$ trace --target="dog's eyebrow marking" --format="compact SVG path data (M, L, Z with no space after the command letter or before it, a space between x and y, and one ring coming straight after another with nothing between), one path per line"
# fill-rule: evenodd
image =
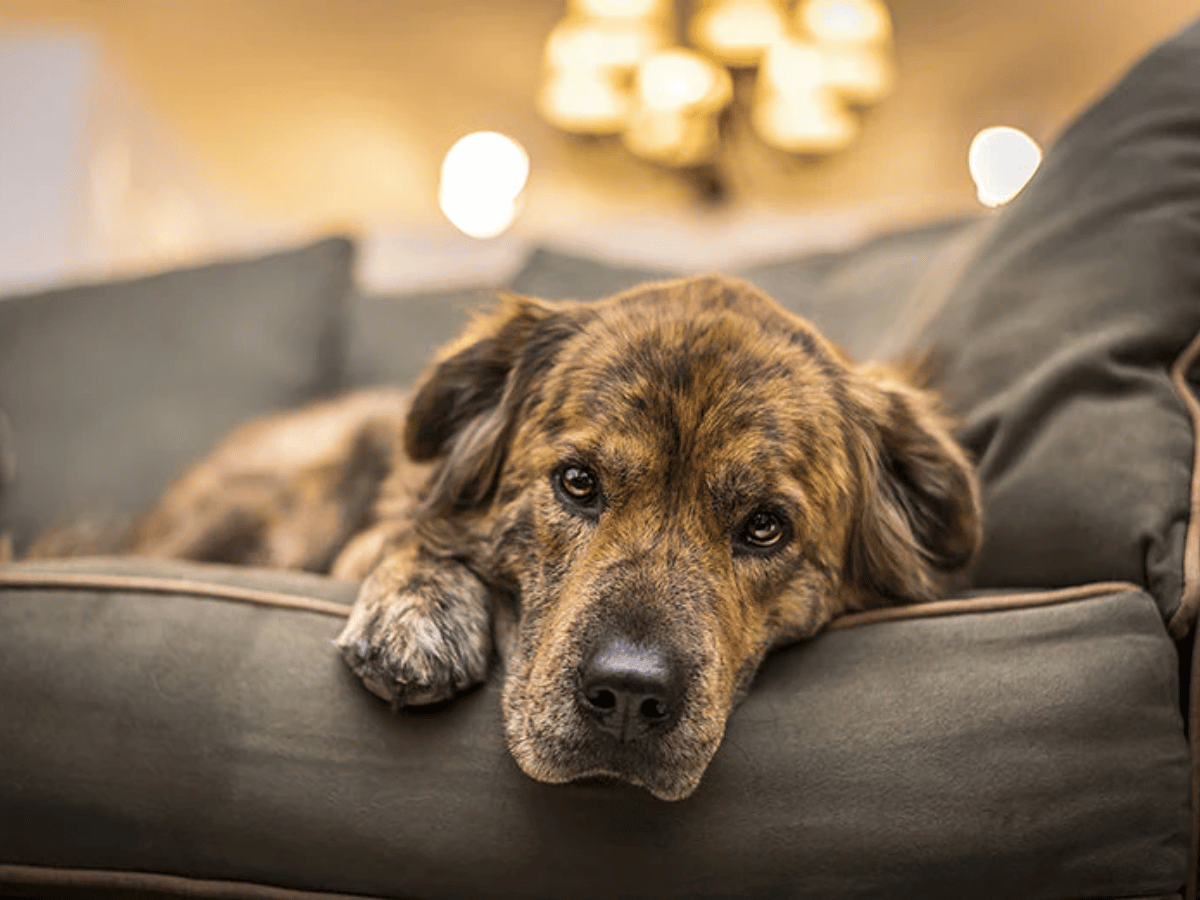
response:
M704 485L714 512L722 521L731 522L738 515L750 511L753 507L765 505L777 505L794 516L801 517L807 507L803 493L791 480L771 472L761 475L744 466L736 465L726 467L705 477Z
M553 444L554 451L561 462L573 462L590 467L599 466L601 462L612 459L618 455L606 448L598 441L589 439L573 438L568 437ZM621 464L626 461L617 457L616 463Z
M789 339L789 343L794 346L798 346L807 355L814 358L818 358L824 355L818 348L816 339L813 334L806 329L802 328L797 328L791 332Z

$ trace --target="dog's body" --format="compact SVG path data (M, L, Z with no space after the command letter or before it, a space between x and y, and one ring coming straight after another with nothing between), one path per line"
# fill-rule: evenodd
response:
M338 645L350 666L371 690L399 706L443 700L488 676L495 619L516 622L504 647L503 719L512 755L528 775L551 783L604 774L643 786L662 799L681 799L693 792L723 735L727 717L770 647L815 635L833 616L870 605L934 599L968 562L979 540L979 498L969 466L936 413L930 396L877 369L852 366L807 324L742 282L709 277L649 285L597 304L553 304L513 297L437 356L409 400L394 392L367 392L248 424L182 477L137 527L127 549L137 553L326 570L364 583Z

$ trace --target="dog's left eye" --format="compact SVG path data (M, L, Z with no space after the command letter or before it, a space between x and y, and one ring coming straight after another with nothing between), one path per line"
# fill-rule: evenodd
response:
M750 515L744 522L739 536L740 542L745 548L755 551L771 551L781 548L786 541L788 533L788 524L782 516L770 510L758 510Z
M598 479L595 473L585 467L577 465L567 465L558 471L556 481L561 493L565 498L578 505L585 506L593 504L598 497L599 491Z

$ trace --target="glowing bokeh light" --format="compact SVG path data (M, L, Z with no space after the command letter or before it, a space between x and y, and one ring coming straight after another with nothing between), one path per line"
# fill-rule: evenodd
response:
M752 124L762 139L774 147L797 154L827 154L843 149L851 144L858 134L860 128L858 118L850 113L826 88L784 93L765 93L760 95L752 111Z
M636 72L636 98L627 126L622 133L622 142L635 154L667 166L680 167L694 166L712 158L720 141L716 115L732 100L732 79L727 71L699 53L676 48L657 53L645 60Z
M968 168L976 185L979 202L988 207L1000 206L1012 200L1030 180L1041 163L1042 151L1035 141L1026 133L1016 128L1005 126L983 128L972 141L968 153Z
M824 82L849 103L863 106L877 103L891 93L895 80L895 73L890 55L876 48L861 48L832 45L822 48L824 63Z
M757 64L769 46L783 37L787 28L783 9L773 0L718 0L696 15L690 26L691 39L723 64L734 66L752 66Z
M515 140L496 132L483 131L466 135L453 145L443 160L439 193L439 201L442 211L455 226L472 237L483 239L498 236L510 227L519 211L521 194L527 182L530 168L528 154Z
M545 50L545 66L550 72L596 70L630 70L663 45L666 38L657 30L639 23L609 22L561 23L550 33Z
M890 41L891 29L890 18L884 5L880 0L806 0L797 7L796 16L801 27L815 39L823 43L862 46L877 45Z
M556 127L573 134L590 135L616 134L623 128L628 117L631 104L629 96L617 87L613 79L603 72L585 69L580 71L567 70L549 75L539 91L536 103L541 114Z
M689 51L676 49L660 52L646 59L639 67L637 81L640 100L646 108L657 111L683 110L701 105L710 105L705 102L715 100L714 91L720 88L718 83L724 73L701 55Z
M513 199L522 191L528 178L530 166L528 155L521 145L508 136L493 131L481 131L469 134L458 140L447 153L442 164L442 184L473 192L486 193Z
M676 115L656 115L642 110L634 113L629 126L621 135L623 144L640 157L670 167L685 167L697 165L711 158L716 150L719 137L715 121L711 117Z
M785 92L796 86L822 85L826 76L824 55L816 45L808 41L789 36L774 43L768 48L759 70L759 76L772 90Z

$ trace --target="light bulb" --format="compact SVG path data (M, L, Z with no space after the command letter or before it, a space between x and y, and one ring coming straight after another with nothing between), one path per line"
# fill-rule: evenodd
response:
M1041 162L1042 152L1036 142L1026 133L1013 127L998 126L982 129L972 141L968 153L969 171L976 185L979 202L986 206L995 207L1011 201L1031 179Z
M530 167L528 154L515 140L496 132L484 131L466 135L453 145L443 160L439 193L439 203L443 212L452 223L466 234L478 238L494 237L505 231L513 222L519 209L519 199L528 179Z

